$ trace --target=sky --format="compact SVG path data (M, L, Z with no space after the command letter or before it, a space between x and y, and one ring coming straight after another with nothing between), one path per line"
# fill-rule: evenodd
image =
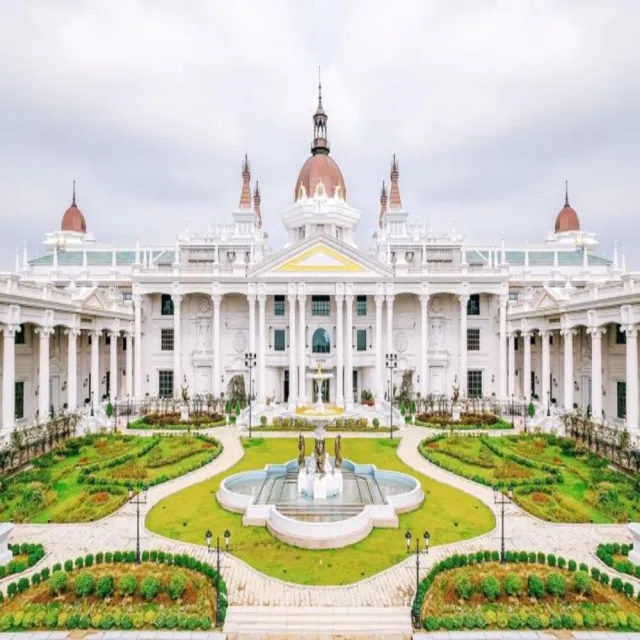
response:
M282 248L286 236L278 214L291 204L298 171L309 155L320 65L332 156L343 171L350 204L361 212L356 242L365 250L378 221L381 180L388 180L392 154L399 158L402 199L414 222L429 222L435 231L459 230L471 242L544 242L564 201L565 179L583 230L597 233L602 254L611 256L614 242L626 248L627 265L639 267L640 115L640 2L629 0L240 0L234 2L210 0L0 0L0 220L0 268L12 267L16 249L26 242L30 258L41 253L44 233L56 230L71 200L72 180L77 180L77 202L98 242L133 246L138 235L143 242L173 244L188 220L189 230L205 232L210 224L229 222L240 197L242 158L249 155L253 180L260 180L263 221L273 250Z

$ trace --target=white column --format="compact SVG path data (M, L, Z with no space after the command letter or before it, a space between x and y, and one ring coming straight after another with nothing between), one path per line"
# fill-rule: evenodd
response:
M50 414L50 378L49 357L50 337L54 330L49 327L40 327L35 330L40 335L39 352L39 418L41 422L47 421Z
M573 410L574 381L573 360L573 337L577 332L573 329L565 329L561 331L564 341L564 367L564 390L563 397L565 410L569 411Z
M2 371L3 379L2 429L3 438L8 438L15 425L15 333L21 329L16 325L5 325L3 328L3 367Z
M547 409L550 405L550 337L551 333L543 329L540 333L542 341L541 366L542 370L541 375L541 388L540 403Z
M296 295L288 295L289 315L289 395L288 404L290 412L296 408L297 389L297 377L296 373L297 369L296 350Z
M639 410L638 401L638 352L637 329L636 325L628 325L622 328L626 334L626 426L629 431L634 432L638 430L638 414Z
M459 385L463 396L467 396L467 321L467 308L469 299L469 295L458 295L460 306L460 362L458 378Z
M266 343L266 317L265 313L266 301L266 295L258 295L259 321L259 345L258 368L259 379L258 384L258 402L262 404L266 403L267 390L266 389L266 356L267 352Z
M91 337L91 361L90 365L91 375L91 385L92 397L91 399L95 405L99 404L101 400L100 391L100 379L99 356L100 341L101 331L93 331L90 333Z
M220 318L221 295L212 294L213 310L213 395L218 398L221 393L221 377L222 375L221 364Z
M299 362L298 382L299 384L298 403L302 405L306 404L306 323L305 313L306 297L303 293L298 295L299 307L299 350L298 354ZM319 393L322 391L319 388Z
M524 351L523 361L522 386L523 396L528 403L531 399L531 332L522 332L522 336Z
M384 353L383 344L383 313L384 295L375 295L376 315L375 357L376 391L376 400L380 403L384 397L383 362ZM341 329L344 331L344 327Z
M345 402L347 410L353 410L354 403L353 392L353 305L354 295L345 295L346 309L346 314L345 335L346 339L345 368Z
M336 300L336 344L337 356L336 379L336 404L343 407L345 402L344 393L344 320L343 316L344 298L343 294L337 294L335 298ZM376 357L376 374L377 372L377 355Z
M179 397L182 384L182 367L181 338L181 303L183 296L175 293L172 298L174 313L174 335L173 368L173 376L174 396Z
M255 295L248 295L247 299L249 311L249 352L254 354L256 353L255 318L255 305L256 299Z
M133 390L133 337L131 333L125 334L126 343L126 383L127 395L130 399L134 395Z
M607 330L600 327L591 327L586 330L591 335L592 347L592 416L594 420L600 421L602 417L602 349L601 340L602 336Z
M420 295L421 311L421 343L420 347L421 359L421 369L420 392L423 398L428 394L428 376L429 372L428 359L428 309L429 295Z
M77 338L80 334L79 329L70 329L65 332L67 336L67 388L67 406L69 411L73 411L78 407L77 398Z
M393 310L394 296L390 295L386 295L387 309L387 353L390 354L394 352L393 347Z
M110 398L114 400L119 397L118 392L118 366L117 351L119 332L113 332L109 334L110 338L110 361L109 365L110 377Z
M516 334L513 332L508 335L508 385L507 394L510 399L516 392L515 385L515 346Z
M503 296L499 299L500 307L500 320L499 337L500 341L499 352L499 394L500 398L504 399L508 397L507 380L508 373L507 372L507 310L508 298Z
M134 333L135 335L133 345L128 345L128 350L134 348L134 397L139 399L143 397L142 388L142 329L141 314L142 296L138 294L132 297L134 308Z

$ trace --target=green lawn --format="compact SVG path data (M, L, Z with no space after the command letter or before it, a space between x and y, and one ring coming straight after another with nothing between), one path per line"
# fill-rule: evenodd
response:
M3 482L0 494L0 519L18 522L87 522L104 517L121 506L128 498L127 484L145 484L158 483L192 470L212 459L221 449L219 443L188 436L172 437L142 437L110 435L73 439L57 449L33 461L33 468L22 472Z
M241 471L262 468L269 463L281 463L297 456L295 439L255 439L243 441L245 456L232 468L214 477L168 497L153 508L147 518L146 525L151 531L175 539L204 545L204 532L210 528L217 537L227 528L232 532L231 545L234 554L268 576L302 584L332 585L349 584L370 576L406 558L404 535L407 528L420 537L426 528L430 533L432 545L464 540L490 531L495 525L493 514L484 504L465 493L416 473L399 459L396 451L399 441L387 439L343 439L343 456L357 462L376 464L381 469L396 470L410 474L420 481L426 495L425 503L417 510L400 516L400 529L375 529L365 540L345 548L333 550L310 550L293 547L276 540L264 527L243 527L241 515L228 512L218 505L215 494L223 478ZM333 451L333 440L327 440L327 451Z

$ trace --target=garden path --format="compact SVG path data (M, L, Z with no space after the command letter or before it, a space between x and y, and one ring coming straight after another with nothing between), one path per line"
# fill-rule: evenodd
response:
M404 561L370 578L349 586L302 586L284 582L265 576L231 554L224 553L222 561L222 571L228 586L229 600L231 606L284 606L293 607L328 606L355 607L407 607L407 614L415 588L415 556L411 555ZM112 515L95 523L75 524L16 525L11 539L15 541L42 542L48 554L38 568L91 552L135 548L135 505L127 504ZM506 544L508 549L551 552L591 565L595 563L592 552L600 541L629 541L625 525L562 525L546 523L527 514L513 504L506 507ZM212 434L222 442L224 450L217 459L195 471L148 490L147 504L140 506L141 522L152 506L167 496L228 469L242 457L243 450L235 427L218 427ZM430 463L419 454L418 443L432 431L419 427L405 426L397 453L406 464L427 476L460 489L478 498L496 512L491 489L461 478ZM494 531L474 539L435 547L420 559L421 576L425 574L434 563L453 553L465 553L486 549L500 549L500 534L498 526ZM215 556L207 553L206 547L167 539L141 528L141 544L143 549L162 549L174 553L188 553L213 563ZM288 432L277 436L296 438L298 433ZM214 536L220 533L212 522ZM346 438L359 434L345 433Z

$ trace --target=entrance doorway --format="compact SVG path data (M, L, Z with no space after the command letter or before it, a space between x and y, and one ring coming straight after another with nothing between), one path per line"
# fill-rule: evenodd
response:
M284 371L283 394L283 402L288 402L289 398L289 369L285 369Z
M318 386L320 387L323 402L327 404L330 400L330 383L329 379L325 379L318 385L318 383L314 381L313 388L313 403L317 402L318 398Z

